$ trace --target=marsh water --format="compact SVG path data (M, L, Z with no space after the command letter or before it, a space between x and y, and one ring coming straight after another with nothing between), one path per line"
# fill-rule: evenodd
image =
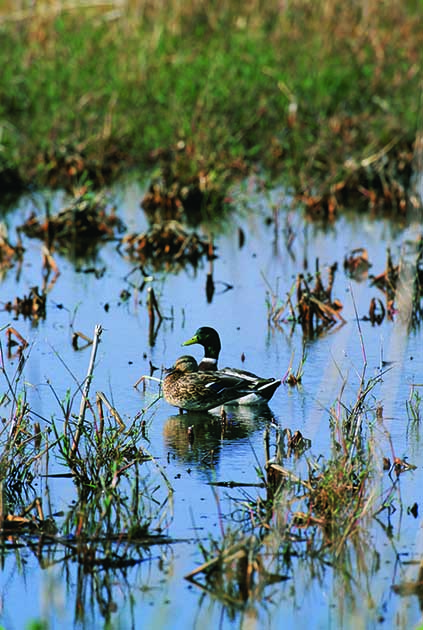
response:
M213 265L214 295L207 299L206 284L209 263L167 272L150 270L146 279L114 240L101 245L89 259L53 255L61 275L48 289L45 319L15 318L11 312L0 312L0 327L11 325L29 342L24 370L25 391L30 407L42 419L61 418L58 402L86 376L91 347L77 350L71 344L75 329L92 338L96 323L103 327L91 391L104 391L126 423L139 414L145 422L144 444L168 479L173 490L171 507L161 528L172 542L152 546L135 566L96 569L96 579L58 546L41 553L35 544L18 546L16 537L3 538L0 584L0 623L9 630L24 628L38 620L50 628L293 628L306 623L307 628L416 627L421 617L419 588L393 588L417 582L423 542L420 515L423 459L418 422L411 422L406 405L413 387L423 383L422 334L420 327L410 330L399 318L376 325L364 320L372 297L385 298L368 277L384 272L388 246L396 262L420 233L419 218L403 224L354 212L343 214L329 227L310 222L283 189L268 190L252 180L233 192L236 210L221 226L210 227L217 253ZM188 582L184 577L204 561L199 547L212 538L219 540L225 527L236 523L241 490L213 485L212 481L258 485L257 468L265 466L263 431L275 426L301 432L312 444L303 456L286 460L286 467L304 472L304 459L330 455L329 409L341 395L346 406L355 400L366 356L366 377L384 374L372 393L370 402L383 407L383 421L372 428L376 457L404 458L417 467L401 474L389 507L369 522L367 546L357 558L351 550L350 567L343 574L327 564L314 566L312 560L294 562L284 581L269 585L259 598L249 598L242 606L234 605ZM168 367L187 349L180 346L201 324L216 327L222 339L221 364L242 367L264 376L285 377L291 363L295 369L301 360L304 341L301 327L290 322L269 323L269 305L276 294L283 304L299 273L315 272L317 262L324 277L329 266L338 263L332 296L341 302L343 320L306 344L306 359L301 383L295 388L283 383L265 409L229 407L224 427L218 414L183 414L158 398L158 385L154 380L134 388L141 375L150 375L150 363L159 368ZM3 303L43 284L42 243L23 237L25 249L22 266L6 271L1 281ZM75 498L75 488L70 478L46 477L43 462L33 483L35 493L46 500L58 527ZM149 224L140 206L145 186L132 181L114 187L109 196L129 232L144 231ZM47 199L53 213L66 203L65 193L33 193L23 197L2 217L14 242L15 229L34 211L43 214ZM358 279L350 279L343 268L343 260L354 248L366 248L372 267ZM146 302L148 287L153 287L163 319L151 340ZM4 371L13 375L19 358L4 356ZM60 473L62 462L49 461L49 473ZM163 485L162 476L150 469L155 486ZM384 476L375 485L374 493L384 493ZM190 352L200 359L203 348L191 345ZM263 490L253 485L247 489L252 497ZM194 427L194 440L188 439L188 427Z

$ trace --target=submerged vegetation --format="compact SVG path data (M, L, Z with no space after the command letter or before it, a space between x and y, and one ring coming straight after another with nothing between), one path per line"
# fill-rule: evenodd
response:
M304 202L311 216L332 217L343 204L376 211L381 208L403 215L414 202L410 186L415 168L421 166L421 75L423 43L420 2L341 2L334 0L311 3L300 0L287 3L232 2L211 4L203 1L157 3L134 0L122 3L55 5L39 2L18 11L15 3L5 1L0 12L0 150L1 191L22 189L34 183L71 188L88 178L99 186L129 167L155 168L148 204L185 213L194 221L222 210L229 182L262 165L275 175L280 174Z

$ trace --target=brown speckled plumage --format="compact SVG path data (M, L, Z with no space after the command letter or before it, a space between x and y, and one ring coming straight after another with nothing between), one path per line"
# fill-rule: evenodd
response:
M170 369L163 382L163 395L168 403L185 410L206 411L224 404L235 403L243 397L256 393L257 385L236 374L229 374L223 371L205 372L198 371L198 365L194 357L185 355L176 360L174 366ZM273 391L281 382L271 380ZM262 401L267 400L262 397Z

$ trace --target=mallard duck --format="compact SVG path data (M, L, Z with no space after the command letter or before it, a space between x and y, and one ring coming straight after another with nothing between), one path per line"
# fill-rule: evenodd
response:
M249 393L237 400L237 404L253 404L269 401L281 383L281 379L259 377L255 374L245 370L234 368L226 367L219 370L220 373L242 379L248 384ZM204 356L200 362L198 368L200 372L212 372L218 370L218 359L221 348L221 343L219 335L216 330L210 327L200 327L196 332L193 337L183 343L183 346L198 344L204 346Z
M249 380L218 370L211 372L199 371L196 359L188 354L178 358L163 380L163 394L166 401L170 404L184 410L207 411L225 404L236 404L245 396L255 392L256 385Z
M204 356L201 360L198 367L200 371L210 371L217 370L218 360L221 347L221 343L219 335L216 330L210 327L199 327L193 336L181 345L186 346L196 344L202 345L204 349Z

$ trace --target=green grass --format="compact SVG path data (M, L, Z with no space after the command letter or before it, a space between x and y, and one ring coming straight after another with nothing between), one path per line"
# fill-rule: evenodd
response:
M284 11L276 0L262 8L259 2L217 2L210 6L198 0L187 3L168 2L160 8L134 0L112 18L110 12L83 8L14 20L0 17L0 165L17 170L24 181L42 182L58 172L76 180L85 172L101 182L101 174L113 174L123 166L148 164L152 151L172 147L181 139L187 144L193 171L216 172L225 183L239 168L261 163L274 172L282 172L298 191L308 187L315 180L337 181L346 174L340 167L347 158L358 162L381 149L395 137L410 148L420 127L419 117L423 36L420 26L421 2L351 2L334 0L311 3L299 0L289 3ZM288 120L289 105L298 107L295 122Z

